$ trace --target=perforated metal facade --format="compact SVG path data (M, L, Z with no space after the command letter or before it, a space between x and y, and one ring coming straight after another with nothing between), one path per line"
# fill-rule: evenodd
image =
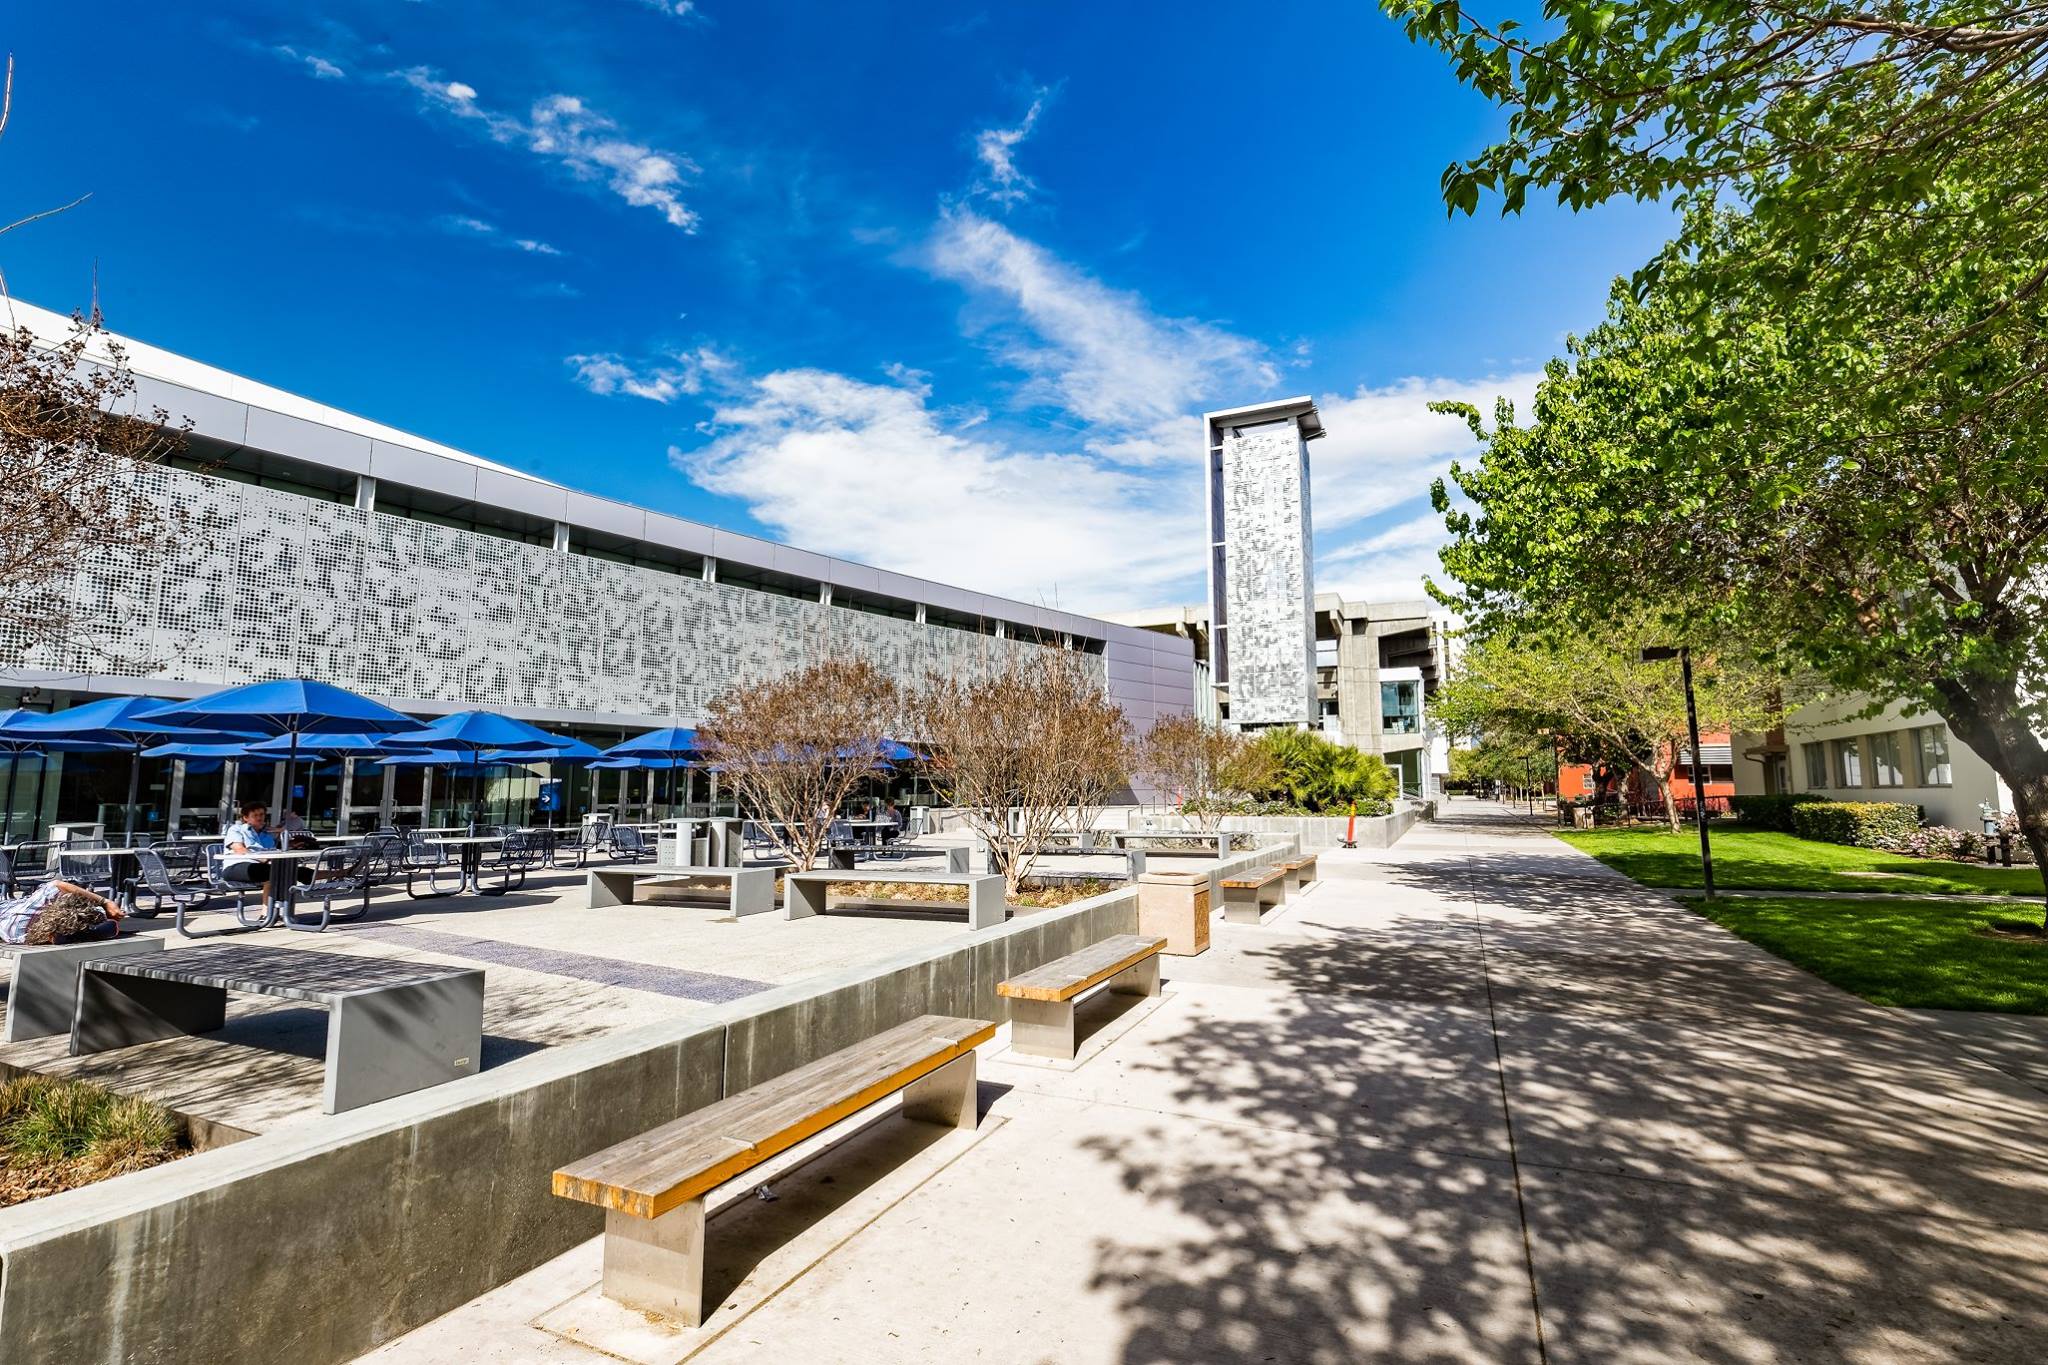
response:
M607 561L177 470L156 467L138 474L151 496L185 511L183 531L155 546L85 546L69 591L77 639L24 654L21 640L0 637L0 666L216 684L292 676L320 677L379 697L491 708L700 719L710 699L734 683L771 677L830 653L863 655L898 678L914 679L933 669L965 675L1004 652L1045 646L831 606ZM1154 708L1148 685L1133 707L1147 719Z

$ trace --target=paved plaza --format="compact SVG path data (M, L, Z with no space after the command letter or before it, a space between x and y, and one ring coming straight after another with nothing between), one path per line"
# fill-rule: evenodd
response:
M809 1146L735 1187L711 1221L712 1284L725 1303L698 1332L676 1329L600 1299L596 1239L372 1355L377 1362L638 1360L1118 1362L1257 1361L2040 1361L2048 1334L2048 1097L2040 1085L2041 1020L1949 1021L1865 1005L1772 958L1493 807L1462 801L1388 851L1324 854L1322 882L1260 927L1218 924L1207 956L1167 960L1165 997L1083 1011L1091 1036L1071 1066L1009 1056L1002 1036L982 1049L982 1128L968 1135L903 1122L885 1105L822 1155Z

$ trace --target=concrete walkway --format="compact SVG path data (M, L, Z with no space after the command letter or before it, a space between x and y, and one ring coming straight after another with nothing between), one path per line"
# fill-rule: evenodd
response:
M830 1153L772 1179L775 1202L740 1196L710 1224L725 1307L702 1332L678 1332L598 1300L595 1241L376 1353L377 1361L627 1360L1116 1362L1273 1361L2039 1361L2048 1357L2048 1092L2025 1079L2030 1049L1970 1048L1920 1015L1868 1006L1812 979L1493 807L1462 801L1388 850L1323 856L1324 881L1264 926L1218 925L1211 953L1168 963L1164 1000L1095 1011L1096 1034L1072 1068L1030 1063L984 1047L981 1132L947 1136L886 1114Z

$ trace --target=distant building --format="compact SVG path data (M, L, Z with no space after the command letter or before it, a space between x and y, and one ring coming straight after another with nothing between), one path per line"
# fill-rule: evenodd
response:
M1313 560L1307 443L1325 434L1313 400L1301 398L1218 411L1205 414L1209 524L1209 620L1215 624L1214 681L1232 686L1231 722L1241 729L1313 725L1317 716Z
M1438 793L1449 763L1445 741L1430 734L1428 705L1449 665L1447 625L1427 600L1374 603L1350 602L1331 592L1315 596L1310 620L1316 700L1315 726L1330 738L1382 756L1399 777L1404 791L1429 797ZM1184 637L1193 644L1194 713L1220 723L1237 724L1238 695L1235 681L1218 676L1212 666L1214 640L1209 615L1197 606L1115 614L1112 622Z
M1983 806L2001 814L2012 809L2010 793L2001 779L1975 751L1953 737L1941 717L1909 706L1891 705L1873 716L1862 715L1869 698L1854 696L1799 708L1776 732L1735 736L1734 781L1738 793L1812 793L1835 800L1912 803L1920 806L1927 822L1968 830L1980 829Z
M1710 811L1720 810L1726 799L1737 793L1730 736L1725 732L1706 732L1701 735L1702 760L1697 780L1688 745L1679 745L1672 773L1672 794L1682 810L1690 811L1690 803L1703 790L1710 803ZM1662 797L1654 781L1639 768L1632 768L1609 786L1604 796L1638 810L1661 811ZM1566 801L1592 797L1598 784L1592 764L1560 763L1557 776L1557 797Z

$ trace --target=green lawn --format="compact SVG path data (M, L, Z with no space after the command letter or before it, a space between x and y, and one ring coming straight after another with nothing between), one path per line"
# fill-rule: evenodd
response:
M1784 833L1729 827L1711 830L1717 888L1765 890L1876 891L1939 895L1961 893L2042 894L2043 884L2039 869L1916 859L1865 849L1806 840ZM1689 828L1676 836L1663 829L1629 828L1558 832L1558 836L1636 881L1658 887L1702 887L1697 832Z
M1997 921L2039 924L2043 910L2039 903L1986 904L1949 901L1865 901L1810 898L1752 898L1716 899L1687 898L1686 904L1723 927L1835 985L1879 1005L2048 1015L2048 940L2032 943L1985 935L1978 930Z

